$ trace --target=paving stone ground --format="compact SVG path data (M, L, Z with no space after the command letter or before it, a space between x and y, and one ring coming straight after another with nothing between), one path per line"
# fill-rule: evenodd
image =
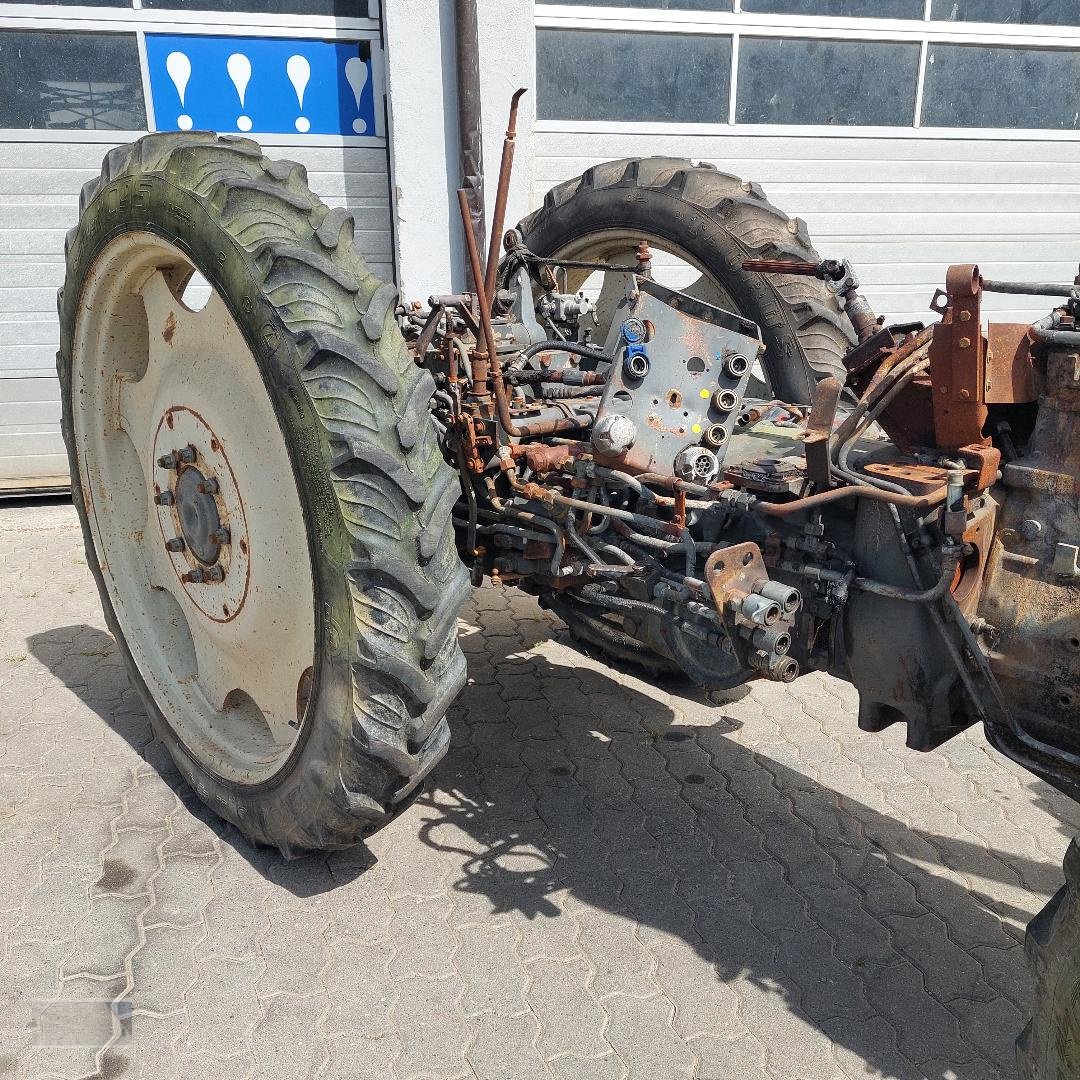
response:
M1014 1076L1012 1043L1029 1007L1022 927L1060 882L1060 858L1080 819L1075 806L996 755L975 731L926 756L904 751L901 730L859 734L851 688L816 675L786 687L756 682L747 696L727 704L606 669L572 649L564 628L526 596L490 587L477 592L460 626L472 679L452 713L453 747L419 802L361 849L288 863L252 846L201 808L162 752L104 627L70 504L0 505L0 1077L329 1078L356 1080L667 1080L855 1080L870 1077L988 1080Z

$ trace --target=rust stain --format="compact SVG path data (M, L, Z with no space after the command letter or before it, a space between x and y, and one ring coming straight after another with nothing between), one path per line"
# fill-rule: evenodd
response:
M162 335L163 339L166 343L171 345L177 328L177 321L174 312L170 312L166 320Z

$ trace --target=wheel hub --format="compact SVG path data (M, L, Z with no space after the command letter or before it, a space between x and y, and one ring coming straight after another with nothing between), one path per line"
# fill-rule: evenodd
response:
M154 496L164 547L188 598L204 615L220 623L234 619L242 608L247 592L250 567L245 509L238 486L219 437L198 412L185 406L173 406L164 413L158 426L154 446Z
M222 532L221 520L215 495L210 492L217 489L219 483L208 484L207 479L197 467L193 465L183 467L174 488L174 503L182 534L187 547L199 562L209 566L217 563L226 537Z

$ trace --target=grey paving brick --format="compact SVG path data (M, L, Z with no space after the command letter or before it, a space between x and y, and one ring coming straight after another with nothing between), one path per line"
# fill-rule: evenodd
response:
M462 988L460 982L454 975L436 979L408 975L399 981L399 1000L393 1011L395 1025L400 1034L401 1054L395 1065L395 1071L400 1080L449 1080L469 1071L465 1056L468 1039L468 1028L458 1003Z
M457 931L458 950L453 957L452 965L460 974L465 986L460 1005L466 1017L488 1012L500 1016L515 1016L528 1010L525 993L528 977L517 946L519 933L512 923L491 925L475 924Z
M472 1025L472 1039L466 1057L477 1080L518 1080L546 1075L545 1064L535 1045L539 1030L538 1020L530 1012L514 1016L488 1014L477 1018Z
M635 924L630 918L620 918L607 913L595 912L579 914L578 921L581 927L580 942L583 954L592 966L593 970L590 986L592 993L601 1000L612 994L624 994L643 998L656 996L658 988L651 976L656 959L642 943L635 931Z
M603 1003L610 1021L605 1035L628 1069L628 1080L684 1080L693 1076L696 1056L672 1028L674 1008L666 998L659 996L646 1000L619 995L608 999Z
M588 988L593 969L585 960L557 962L541 959L529 965L531 980L528 995L531 1009L541 1022L542 1030L537 1046L545 1058L549 1060L564 1054L573 1054L583 1057L603 1057L611 1048L603 1036L607 1016Z
M696 1053L698 1060L697 1078L704 1080L775 1080L775 1074L768 1072L766 1048L758 1038L748 1033L737 1034L738 1027L733 1025L730 1036L703 1036L692 1041L688 1045Z

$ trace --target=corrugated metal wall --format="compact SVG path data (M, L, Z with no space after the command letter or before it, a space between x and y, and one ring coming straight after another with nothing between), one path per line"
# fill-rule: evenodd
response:
M64 275L63 249L65 232L75 224L80 187L97 173L109 145L98 143L33 143L0 144L0 490L43 485L64 485L67 481L67 463L59 430L59 388L54 371L58 336L55 297ZM387 153L378 147L267 147L268 155L298 160L307 167L312 189L331 206L345 206L357 216L357 246L381 276L393 280Z
M604 160L651 154L684 156L713 163L720 169L760 183L771 201L790 215L804 218L818 250L825 257L848 257L862 275L866 295L877 311L892 320L933 319L926 307L951 262L977 262L987 278L1072 282L1080 255L1080 151L1075 141L966 139L922 137L880 138L814 136L666 135L538 131L533 135L533 206L539 206L549 188ZM988 295L985 307L998 320L1027 321L1048 313L1045 299Z

